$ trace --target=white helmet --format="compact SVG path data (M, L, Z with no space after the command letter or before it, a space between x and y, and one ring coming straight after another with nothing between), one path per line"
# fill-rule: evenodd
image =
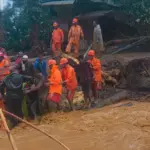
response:
M25 55L21 58L26 59L28 59L28 57L29 56Z

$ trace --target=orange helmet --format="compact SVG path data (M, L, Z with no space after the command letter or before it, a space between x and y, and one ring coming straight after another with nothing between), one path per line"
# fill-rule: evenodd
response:
M55 21L53 24L53 27L57 27L58 25L57 21L56 23Z
M88 56L95 56L95 51L94 50L90 50L88 53Z
M52 65L56 65L56 61L53 59L52 59L48 61L48 66Z
M68 63L68 59L66 58L62 58L60 61L60 65L64 65L62 64Z
M75 17L72 21L72 23L77 23L78 21L77 17L76 19Z

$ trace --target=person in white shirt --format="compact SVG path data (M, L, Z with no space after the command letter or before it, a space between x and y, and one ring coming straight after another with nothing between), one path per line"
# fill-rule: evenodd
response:
M93 21L94 30L93 33L93 48L96 52L97 53L102 53L104 50L104 45L102 33L100 25L95 21Z

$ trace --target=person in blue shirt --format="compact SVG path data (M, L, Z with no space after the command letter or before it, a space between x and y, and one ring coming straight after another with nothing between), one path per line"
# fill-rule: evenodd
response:
M45 60L43 60L43 55L41 53L37 55L39 56L38 57L34 63L34 68L37 70L41 73L42 73L42 74L46 79L47 77L47 64Z

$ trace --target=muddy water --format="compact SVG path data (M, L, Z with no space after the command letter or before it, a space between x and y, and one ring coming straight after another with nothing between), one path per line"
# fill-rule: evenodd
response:
M80 111L68 113L63 113L51 114L44 117L41 124L39 127L44 130L51 134L60 140L68 146L72 150L150 150L150 103L146 102L132 102L133 105L127 106L129 105L123 105L119 107L122 103L127 103L126 101L111 106L105 107L101 109L97 109L88 111ZM65 150L58 145L58 144L44 136L34 130L25 126L23 127L19 127L12 132L16 140L17 145L19 150L51 150L49 149L56 150ZM1 131L0 136L0 150L11 150L6 136Z

